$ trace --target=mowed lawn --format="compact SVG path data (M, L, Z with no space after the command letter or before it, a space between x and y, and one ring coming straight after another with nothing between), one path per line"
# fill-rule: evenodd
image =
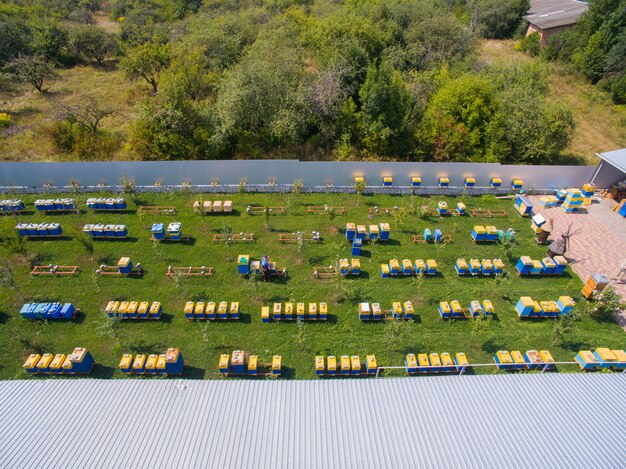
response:
M258 355L261 361L269 361L272 354L282 354L286 378L314 378L314 357L318 354L375 354L379 365L401 365L406 352L466 352L471 363L489 363L497 350L549 349L558 361L571 361L578 350L603 346L624 348L626 336L618 324L593 321L584 311L584 302L579 298L582 282L569 270L560 278L518 278L513 267L520 254L542 259L547 249L536 245L528 219L523 219L513 210L513 201L484 197L445 198L452 209L461 200L470 208L506 209L507 218L483 219L455 216L422 218L415 211L424 205L434 208L440 197L395 196L239 194L220 196L178 194L126 194L130 211L122 214L91 213L85 206L86 195L76 195L81 214L45 215L37 213L32 205L36 196L23 196L29 211L17 217L7 216L0 219L0 236L4 239L14 237L16 222L60 222L68 239L26 241L27 254L8 253L6 247L0 248L9 261L19 291L5 286L0 289L0 342L3 346L0 370L1 379L26 378L21 366L29 352L69 353L76 346L88 347L97 362L93 378L124 378L116 368L122 353L161 353L167 347L180 347L186 361L185 376L192 378L216 378L219 355L239 348ZM346 222L365 224L384 221L391 224L391 242L365 245L361 259L364 273L358 278L312 279L313 266L328 266L351 256L351 249L343 234ZM513 308L519 297L526 294L537 300L555 300L566 293L577 299L582 318L573 330L553 346L555 320L520 321ZM328 302L330 319L324 323L261 323L260 307L281 301ZM161 301L165 315L161 321L112 322L102 314L107 301L114 299ZM190 322L183 317L183 305L189 300L240 301L243 319L237 322ZM70 301L82 310L76 322L31 322L18 317L23 295L29 301ZM361 323L356 315L358 302L377 302L387 310L393 301L412 300L418 316L414 322ZM464 320L440 321L436 308L439 301L457 299L467 306L471 300L491 299L496 309L496 317L489 321ZM442 273L433 278L380 278L380 263L393 258L435 258ZM237 275L237 254L249 254L256 260L266 253L289 271L289 278L268 284ZM127 224L130 238L125 241L96 241L93 259L76 238L85 223ZM459 278L453 268L456 258L503 258L508 275L501 279L476 277ZM500 245L474 245L469 234L474 224L493 224L500 229L514 228L518 241L508 252ZM100 264L115 264L122 255L142 263L147 273L140 279L96 276L95 272ZM192 236L191 243L155 243L149 239L151 223L181 221L184 234ZM33 278L28 273L32 264L80 265L80 274L72 278ZM236 214L201 216L192 213L193 200L233 200ZM166 278L167 266L213 266L212 278ZM454 243L440 246L412 244L411 233L421 233L426 227L451 235ZM279 244L277 234L317 230L323 238L322 244ZM259 240L253 244L213 244L212 235L232 229L233 233L254 232ZM247 204L285 206L288 214L267 217L246 215ZM178 208L177 215L139 215L135 210L138 205L172 205ZM345 216L308 215L306 205L345 206ZM368 207L406 207L408 215L397 217L383 215L368 219ZM477 368L474 373L494 373L494 368ZM577 367L563 366L560 371L574 371Z

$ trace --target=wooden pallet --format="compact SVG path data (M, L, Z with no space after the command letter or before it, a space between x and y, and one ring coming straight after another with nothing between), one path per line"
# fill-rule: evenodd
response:
M452 239L450 235L442 235L442 241L438 243L437 243L433 240L429 241L425 240L423 235L417 234L416 235L412 235L412 237L413 243L430 244L450 244L452 243Z
M182 243L191 242L192 238L188 234L187 236L183 236L179 239L176 239L176 240L166 236L165 238L161 239L157 239L153 236L149 237L150 241L155 241L171 243L175 243L179 242Z
M72 266L52 265L44 266L36 265L30 273L31 275L36 276L72 276L78 273L79 266Z
M213 242L216 243L225 242L240 243L251 242L255 242L256 240L254 233L250 233L246 234L234 234L230 235L222 234L217 234L213 235Z
M502 218L507 216L507 212L504 210L488 210L476 209L472 209L470 214L474 217L489 218Z
M305 242L312 242L321 243L321 237L314 237L312 234L308 233L294 234L296 233L288 234L284 234L280 233L282 234L278 234L278 241L281 243L297 243L301 238Z
M176 207L170 206L141 206L137 209L139 213L156 213L169 214L173 215L176 214Z
M338 215L345 215L346 212L344 206L308 206L307 213L312 214L323 214L327 213L331 211Z
M255 206L248 206L245 211L250 215L261 215L267 213L270 215L283 215L287 212L284 206L267 207Z
M313 277L319 279L323 279L337 277L339 274L339 270L335 267L325 267L320 266L316 267L313 267Z
M199 266L199 267L194 266L184 267L175 267L169 266L165 274L165 275L170 278L177 276L196 277L210 277L212 274L212 267Z

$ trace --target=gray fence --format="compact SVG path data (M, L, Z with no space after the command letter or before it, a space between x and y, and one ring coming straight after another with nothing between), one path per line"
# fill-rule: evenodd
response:
M383 177L392 176L394 186L409 186L411 177L418 176L422 178L422 186L429 187L437 186L439 177L449 177L451 186L462 186L466 177L475 177L477 187L488 187L492 177L500 177L503 181L503 187L509 187L512 179L523 179L525 189L548 190L581 185L590 181L596 170L596 166L539 166L505 165L485 163L419 163L349 162L305 162L294 160L220 160L214 161L152 162L80 162L58 163L0 163L0 186L4 186L4 193L9 187L35 188L43 186L68 186L72 180L83 186L94 186L105 184L109 186L119 185L124 178L132 179L137 186L151 186L158 182L164 186L190 185L195 186L237 186L241 180L246 180L249 186L266 185L272 180L278 187L300 181L307 187L324 187L331 185L338 187L351 187L355 177L364 177L368 186L381 186Z

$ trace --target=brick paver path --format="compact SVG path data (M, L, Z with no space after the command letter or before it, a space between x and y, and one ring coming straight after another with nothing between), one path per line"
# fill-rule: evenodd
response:
M583 283L587 281L592 273L602 273L610 279L616 276L619 272L621 263L626 260L626 241L623 236L626 231L626 219L614 212L607 214L614 202L606 200L587 206L588 210L580 213L566 214L561 207L545 208L538 205L538 197L531 197L534 203L534 212L542 214L546 220L551 217L553 221L553 231L550 238L554 240L560 239L560 235L567 230L569 224L573 222L572 231L582 228L582 232L571 238L569 250L566 255L572 269L579 276ZM610 283L626 302L626 283ZM626 310L619 312L616 318L618 323L626 330ZM605 223L608 218L609 222Z

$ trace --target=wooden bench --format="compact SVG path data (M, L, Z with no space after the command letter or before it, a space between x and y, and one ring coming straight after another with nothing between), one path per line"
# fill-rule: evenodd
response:
M442 241L440 242L435 242L433 237L430 241L425 240L423 235L421 234L414 234L416 235L412 235L412 237L413 243L430 244L448 244L452 243L452 239L450 235L442 235Z
M318 233L315 235L311 233L298 233L284 234L280 233L282 234L278 234L278 239L280 243L298 243L301 238L303 242L317 242L317 243L321 242L321 238Z
M212 267L199 266L179 267L168 266L168 268L165 274L167 277L172 278L176 276L197 277L210 277L212 274Z
M176 214L176 207L170 206L141 206L137 209L139 213L155 213L172 214L172 215Z
M286 213L286 210L284 206L266 207L249 205L246 209L246 212L250 215L259 215L267 213L271 215L282 215Z
M307 206L307 213L312 214L323 214L333 212L338 215L344 215L346 212L344 206Z
M52 275L57 276L72 276L77 274L80 266L72 266L52 265L44 266L36 265L30 273L31 275L36 276Z
M507 216L506 210L488 210L476 209L472 209L470 214L474 217L491 218L502 218Z
M255 242L256 240L254 233L241 233L239 234L217 234L213 235L213 242L216 243L225 242L240 243L251 242Z

